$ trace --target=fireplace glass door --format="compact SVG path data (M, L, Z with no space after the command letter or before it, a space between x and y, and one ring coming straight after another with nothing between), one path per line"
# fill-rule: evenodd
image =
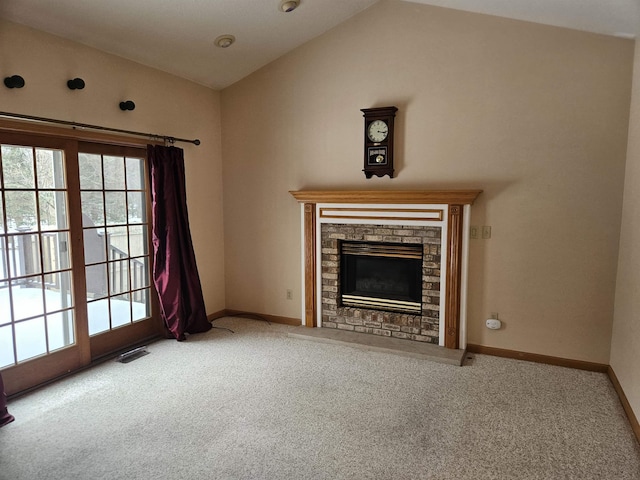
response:
M423 249L421 244L402 244L342 241L340 245L340 302L342 306L364 308L386 311L400 312L420 315L422 311L422 265Z

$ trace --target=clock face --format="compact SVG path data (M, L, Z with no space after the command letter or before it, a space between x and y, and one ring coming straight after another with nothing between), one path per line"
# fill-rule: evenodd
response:
M389 129L387 123L382 120L375 120L370 123L367 132L369 140L373 142L380 142L384 141L387 137L389 133Z

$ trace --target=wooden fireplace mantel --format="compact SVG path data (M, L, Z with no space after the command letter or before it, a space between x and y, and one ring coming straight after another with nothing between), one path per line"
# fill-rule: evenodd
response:
M482 190L379 190L375 191L363 190L300 190L288 192L303 206L304 256L304 324L309 327L317 326L317 313L316 278L318 263L316 256L317 227L316 220L316 204L404 204L427 205L448 205L446 249L448 253L447 258L446 292L444 336L445 348L459 348L461 295L462 288L463 248L463 229L464 207L473 203Z
M288 192L301 203L359 203L374 204L378 203L393 204L450 204L469 205L473 203L482 190L379 190L375 191L359 190L338 191L320 190L300 190Z

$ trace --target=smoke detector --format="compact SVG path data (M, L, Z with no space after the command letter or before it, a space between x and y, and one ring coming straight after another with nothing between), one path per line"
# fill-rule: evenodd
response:
M299 5L300 4L300 0L285 0L281 2L280 6L280 10L283 12L287 13L291 12L296 9Z
M235 36L228 34L224 34L226 35L221 35L217 37L214 41L214 44L218 47L223 48L227 48L232 45L235 41Z

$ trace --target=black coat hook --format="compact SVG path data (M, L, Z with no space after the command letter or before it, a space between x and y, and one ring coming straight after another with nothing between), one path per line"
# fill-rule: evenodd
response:
M79 78L75 78L67 81L67 85L70 90L74 90L79 89L79 90L84 89L85 85L85 83L83 79Z
M125 111L128 110L134 110L135 108L135 104L133 101L130 100L126 101L120 102L119 106L121 110Z
M10 77L5 77L4 82L4 83L6 87L11 89L16 88L20 88L24 87L25 83L24 78L19 75L14 75Z

